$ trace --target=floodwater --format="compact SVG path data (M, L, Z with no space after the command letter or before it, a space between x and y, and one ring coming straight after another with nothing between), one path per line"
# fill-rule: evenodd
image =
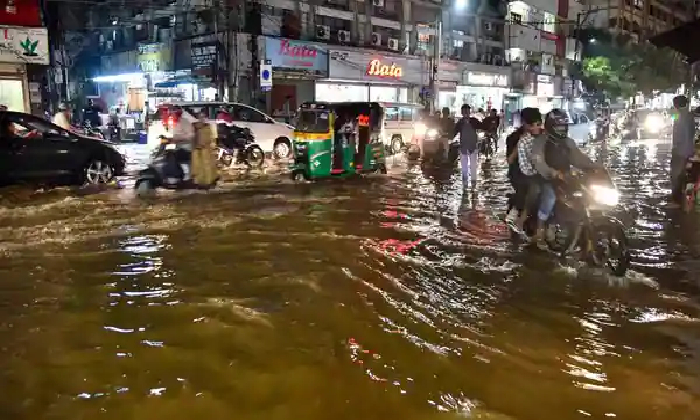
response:
M270 419L421 419L564 420L572 419L691 420L700 419L700 285L698 271L700 216L666 211L668 145L591 149L592 156L609 164L624 198L618 214L629 228L634 250L634 268L622 279L571 264L561 265L544 253L513 248L493 215L502 213L506 189L503 166L486 167L476 193L462 193L460 174L396 161L387 177L299 186L268 179L221 192L161 195L149 200L133 199L127 190L80 197L58 192L19 199L20 193L3 192L0 225L0 419Z

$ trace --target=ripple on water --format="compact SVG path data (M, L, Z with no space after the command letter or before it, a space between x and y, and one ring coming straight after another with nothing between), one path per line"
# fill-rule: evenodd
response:
M283 184L222 193L165 196L147 202L103 195L0 210L0 248L11 254L1 261L0 383L4 385L0 405L9 418L206 418L419 419L464 417L505 420L560 420L586 418L655 419L700 419L700 350L698 289L692 268L699 251L697 220L658 206L667 188L666 150L657 145L652 152L644 145L591 152L610 166L623 198L618 216L629 226L635 251L635 268L622 279L512 246L500 218L506 200L505 169L497 162L485 169L475 192L464 192L458 172L395 162L388 178L296 186Z

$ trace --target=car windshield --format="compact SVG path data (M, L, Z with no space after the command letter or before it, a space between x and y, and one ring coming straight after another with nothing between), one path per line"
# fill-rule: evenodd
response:
M296 130L312 133L325 133L329 131L329 111L320 111L304 110L299 113L296 124Z

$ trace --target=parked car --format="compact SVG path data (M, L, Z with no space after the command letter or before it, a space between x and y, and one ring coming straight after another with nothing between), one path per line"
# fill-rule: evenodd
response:
M25 183L55 186L64 185L104 184L112 181L115 176L123 175L126 164L125 158L110 142L65 130L43 119L29 114L14 112L0 112L0 185L5 185Z
M147 136L148 140L148 145L155 149L160 143L160 136L170 137L173 124L168 121L163 121L163 115L174 115L177 110L188 113L194 118L204 111L216 137L217 124L222 123L232 124L242 128L249 128L253 134L256 142L266 153L272 153L275 158L285 158L291 156L291 140L293 136L293 127L285 123L276 121L269 116L247 105L229 102L178 102L169 104L162 104L157 112L150 117Z
M581 146L586 144L596 135L596 124L595 120L589 119L589 117L582 113L569 113L569 126L568 131L569 137L575 141L577 145Z

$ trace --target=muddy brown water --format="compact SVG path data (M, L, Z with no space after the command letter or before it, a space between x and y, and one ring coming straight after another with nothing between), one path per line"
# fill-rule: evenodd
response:
M58 192L35 194L4 191L0 217L0 413L2 419L415 419L468 418L508 420L631 419L697 420L700 416L700 343L698 267L698 217L665 209L668 148L661 144L591 150L591 154L609 165L624 199L617 214L629 228L635 250L633 269L621 280L571 263L560 264L547 255L513 248L494 216L502 211L506 187L502 165L486 166L476 192L463 194L459 173L395 161L387 177L296 186L269 176L210 193L165 194L146 200L133 199L128 190L86 195Z

